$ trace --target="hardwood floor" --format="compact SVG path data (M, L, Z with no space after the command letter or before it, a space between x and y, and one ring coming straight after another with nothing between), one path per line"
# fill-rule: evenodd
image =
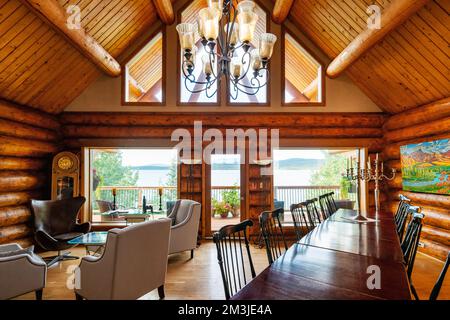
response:
M224 299L223 286L217 261L215 245L210 241L206 241L196 250L194 259L190 261L190 252L173 255L169 257L168 271L166 281L166 299L188 300L193 299L205 300L214 299ZM421 299L427 299L434 284L441 270L443 263L418 252L413 274L413 282ZM75 294L66 287L66 281L70 275L67 271L70 265L78 265L79 261L66 261L48 270L47 286L44 290L43 300L75 300ZM252 244L252 254L257 274L267 267L267 257L264 249L259 249ZM450 276L447 276L441 291L440 299L450 300ZM83 247L71 249L72 254L79 256L86 255ZM158 300L157 290L156 290L146 295L142 299ZM34 293L21 296L17 299L34 299Z

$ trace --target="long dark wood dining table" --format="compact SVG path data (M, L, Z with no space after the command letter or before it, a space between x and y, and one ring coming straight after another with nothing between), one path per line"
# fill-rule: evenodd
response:
M335 214L320 224L313 230L292 246L279 258L235 295L231 300L277 300L310 299L326 300L330 299L369 300L377 299L406 300L411 300L410 288L402 258L401 246L395 230L395 223L392 215L380 214L377 222L359 224L347 219L357 213L353 210L339 209ZM380 273L380 289L367 284L373 281L369 278L378 266Z

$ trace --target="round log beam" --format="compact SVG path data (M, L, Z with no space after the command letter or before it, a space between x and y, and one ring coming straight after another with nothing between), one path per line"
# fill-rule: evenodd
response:
M429 226L430 225L424 225L422 228L421 236L423 239L427 239L450 247L450 231L441 228Z
M8 120L0 119L0 135L3 135L15 137L29 139L47 141L55 141L58 139L58 135L56 132L49 130L35 127L17 122L12 121Z
M16 207L12 207L0 208L0 227L5 227L24 223L29 221L31 217L31 212L28 206L18 206Z
M421 241L424 246L423 248L419 246L419 251L434 257L440 260L445 261L450 250L450 246L448 246L426 239L422 238Z
M171 0L153 0L153 3L155 7L159 17L164 24L168 25L172 24L175 20L175 18Z
M67 125L63 127L64 136L67 138L121 138L125 139L154 138L170 138L172 134L179 127L163 127L113 126L95 126ZM378 128L337 128L331 127L329 128L280 128L280 137L283 138L378 138L382 137L382 130ZM192 126L188 131L193 134ZM224 134L226 129L219 129Z
M39 172L12 171L0 171L0 192L4 193L11 192L26 191L38 189L46 184L47 180L45 175Z
M219 128L223 127L234 128L258 127L273 128L293 127L297 128L312 127L344 127L381 128L386 120L386 115L381 113L335 113L331 114L317 113L253 113L227 114L226 116L210 113L178 113L179 117L173 117L173 114L163 113L100 113L96 112L92 113L76 113L63 113L61 116L61 123L68 125L120 126L130 126L181 127L192 128L195 121L201 121L204 127L210 127Z
M8 137L0 134L0 155L4 156L27 157L44 157L57 152L58 148L55 144L46 142L27 139L23 139Z
M0 230L0 244L9 243L17 239L20 239L25 238L31 235L32 234L32 230L31 229L28 225L24 224L17 224L19 225L15 225L6 227L1 227Z
M7 157L0 156L0 170L40 170L46 167L49 163L48 159L30 158Z
M396 130L412 126L418 125L424 123L441 119L450 116L450 97L444 99L433 102L427 105L422 106L391 116L386 122L383 127L384 131L389 131Z
M41 199L43 196L43 192L40 190L36 190L32 191L17 192L7 193L0 193L0 208L12 206L16 206L25 204L29 204L31 199Z
M60 129L60 124L56 117L48 114L43 113L31 108L22 106L0 99L0 118L14 121L22 123L41 128L57 131Z
M384 137L389 142L398 142L413 139L429 137L435 135L444 134L450 132L450 116L442 119L432 121L409 127L387 132Z
M272 14L272 19L275 23L280 24L281 24L285 21L288 16L292 6L294 2L294 0L276 0L274 6Z

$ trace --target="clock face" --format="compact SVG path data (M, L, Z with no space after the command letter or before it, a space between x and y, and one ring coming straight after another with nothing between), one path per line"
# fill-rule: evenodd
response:
M69 157L65 156L62 156L58 161L58 167L63 170L68 170L72 168L73 166L73 162Z

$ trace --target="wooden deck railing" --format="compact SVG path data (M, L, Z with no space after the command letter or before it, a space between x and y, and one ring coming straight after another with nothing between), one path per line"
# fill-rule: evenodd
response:
M114 187L107 186L103 187L98 187L95 193L95 199L109 201L113 201L112 189L116 189L116 203L123 206L127 209L142 207L143 196L145 196L148 204L159 204L159 190L163 189L162 198L163 208L166 208L167 201L175 201L177 198L177 189L175 186L137 187ZM339 199L341 195L341 191L340 186L276 186L274 189L274 198L278 201L284 201L284 209L288 211L291 204L303 202L309 199L316 198L325 193L330 192L335 192L335 198ZM240 186L213 186L211 192L211 197L221 202L224 191L238 190L240 193ZM354 195L350 194L352 201ZM96 208L96 203L93 207Z

